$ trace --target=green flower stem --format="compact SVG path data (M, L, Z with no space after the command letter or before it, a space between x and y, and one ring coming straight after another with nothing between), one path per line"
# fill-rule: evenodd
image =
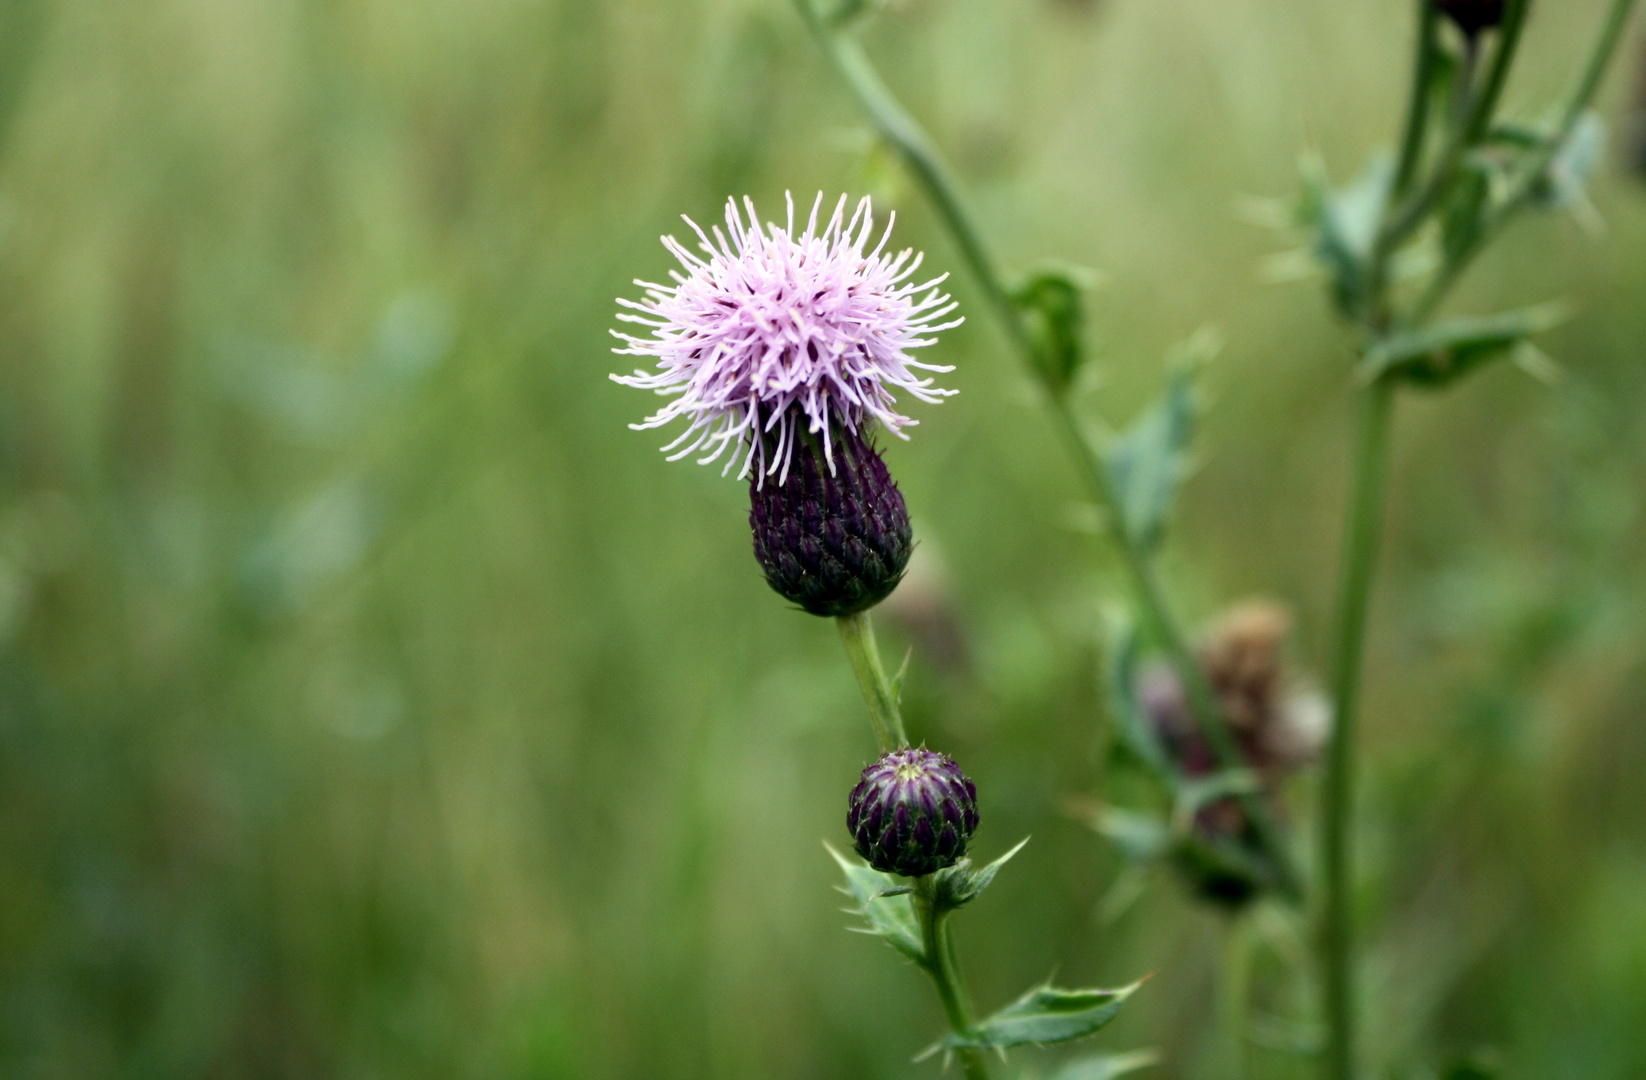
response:
M884 85L856 40L832 26L816 8L815 0L796 0L796 5L829 62L878 132L896 151L926 191L1028 371L1046 386L1027 324L965 208L953 176L933 142ZM1154 634L1187 690L1196 720L1224 768L1242 768L1245 763L1215 697L1165 601L1149 557L1123 528L1115 527L1113 533L1144 623ZM1122 519L1107 468L1064 396L1049 384L1046 388L1058 425L1068 439L1093 499L1117 525ZM1294 901L1302 897L1301 879L1269 809L1258 796L1242 795L1243 808L1256 827L1277 872L1279 889Z
M861 690L880 749L885 753L909 745L900 712L898 696L887 677L882 663L869 612L837 617L837 626Z
M924 967L932 979L941 1000L947 1022L954 1033L965 1036L972 1028L971 1008L959 972L952 939L948 926L949 911L937 904L934 875L926 875L915 879L914 905L921 924L923 944L927 961ZM967 1048L957 1051L964 1075L969 1080L987 1080L988 1070L982 1051Z
M1415 179L1425 143L1429 113L1427 91L1433 77L1437 51L1437 39L1440 16L1433 0L1416 0L1420 30L1416 39L1417 51L1413 67L1413 80L1409 95L1409 107L1403 135L1401 152L1393 187L1393 197L1398 200L1404 196Z
M1218 973L1217 1004L1223 1056L1221 1075L1227 1080L1246 1080L1249 1071L1248 1062L1249 1057L1247 1032L1251 1010L1251 992L1253 969L1253 943L1249 916L1242 911L1230 917L1225 927L1224 958Z
M1348 848L1353 832L1354 734L1365 630L1382 521L1394 387L1386 378L1360 390L1358 435L1352 462L1353 488L1342 548L1333 663L1333 723L1327 750L1319 819L1320 957L1327 1032L1326 1076L1333 1080L1354 1080L1355 1014L1350 890L1352 875ZM1431 0L1419 0L1418 43L1394 191L1396 200L1415 182L1423 154L1431 72L1436 47L1437 17ZM1362 314L1368 334L1375 338L1387 332L1390 317L1387 306L1388 263L1400 242L1401 230L1387 228L1379 233L1368 274L1370 286ZM1423 206L1442 174L1456 167L1449 148L1417 205ZM1498 60L1511 43L1507 38L1499 48Z
M1368 609L1384 512L1394 388L1392 381L1380 378L1362 391L1354 469L1353 495L1344 537L1332 673L1333 727L1327 754L1320 839L1320 862L1323 891L1321 942L1327 1036L1327 1076L1335 1080L1353 1080L1355 1057L1350 845L1352 830L1355 733Z

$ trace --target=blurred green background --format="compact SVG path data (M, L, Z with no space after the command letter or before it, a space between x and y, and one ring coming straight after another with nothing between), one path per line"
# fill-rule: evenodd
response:
M1230 928L1160 873L1118 920L1099 917L1121 860L1067 811L1071 799L1137 786L1110 768L1101 670L1103 606L1117 584L1098 540L1075 527L1080 488L948 241L835 86L785 0L5 0L0 22L0 1074L9 1078L855 1078L939 1075L908 1060L942 1024L929 988L878 941L848 933L822 838L844 844L845 793L874 746L832 626L785 609L750 559L743 486L659 456L657 434L627 431L652 401L608 382L614 300L671 265L656 238L746 192L774 216L784 191L874 193L972 316L935 349L961 392L888 453L923 538L921 583L884 622L889 654L912 639L911 728L961 760L983 790L982 855L1035 839L957 929L976 998L994 1006L1055 969L1065 984L1115 984L1157 971L1100 1045L1161 1048L1160 1078L1217 1076L1216 967ZM1488 1050L1518 1079L1646 1076L1646 193L1616 146L1594 188L1603 234L1557 216L1526 222L1472 274L1454 307L1474 312L1565 296L1579 316L1541 341L1568 373L1551 388L1504 364L1443 397L1411 398L1398 419L1396 489L1371 642L1361 901L1374 1075L1416 1078L1456 1055ZM1106 272L1090 321L1104 376L1091 407L1119 423L1157 389L1167 348L1210 323L1228 344L1207 375L1211 408L1168 561L1177 601L1195 623L1251 593L1296 606L1299 665L1320 670L1343 488L1350 356L1317 286L1264 280L1277 237L1242 220L1242 199L1293 195L1298 151L1313 144L1343 180L1394 137L1410 47L1407 0L903 0L869 27L871 53L950 155L1008 266L1054 257ZM1600 0L1539 4L1510 106L1533 113L1564 86L1600 13ZM1638 80L1638 35L1609 83L1607 112L1621 121ZM1255 1076L1307 1075L1285 1052L1257 1049ZM1013 1063L1044 1072L1061 1054L1025 1051Z

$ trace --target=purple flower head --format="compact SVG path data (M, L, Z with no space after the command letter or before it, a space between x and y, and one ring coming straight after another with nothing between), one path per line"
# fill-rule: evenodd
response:
M809 432L820 439L832 473L832 430L857 431L872 419L896 436L917 422L895 410L894 388L932 404L955 392L938 388L920 371L947 372L953 368L916 361L908 351L935 343L934 333L960 325L961 319L939 322L957 306L937 288L947 274L915 285L911 280L923 258L909 249L885 255L891 220L872 250L865 250L874 224L869 198L863 198L847 221L844 194L821 232L817 228L820 192L802 235L795 232L793 199L788 199L787 227L769 223L762 232L752 201L745 197L746 219L734 200L727 200L725 233L714 226L713 239L687 217L700 242L701 258L669 235L661 239L686 272L671 271L672 286L636 281L647 292L643 301L618 300L628 311L617 318L652 328L648 338L612 332L628 346L613 352L657 358L654 369L612 379L674 399L634 429L658 428L684 416L690 426L664 449L673 461L702 450L701 464L709 464L731 451L722 474L740 463L739 479L758 469L758 483L770 474L785 482L797 439Z

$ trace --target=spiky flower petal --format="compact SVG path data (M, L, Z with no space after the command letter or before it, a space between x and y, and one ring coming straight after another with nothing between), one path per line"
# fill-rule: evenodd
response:
M915 361L909 351L936 343L932 334L959 325L961 320L940 321L956 307L937 287L947 275L916 284L911 281L923 258L910 249L884 254L892 222L870 250L873 216L866 196L847 220L844 195L820 232L817 227L821 193L801 234L796 234L792 199L788 201L787 226L759 225L752 200L727 200L725 233L716 225L711 237L687 217L700 242L701 257L668 235L662 241L686 272L671 271L673 286L636 281L646 291L643 301L618 300L628 311L617 318L651 328L646 338L612 331L625 345L615 353L656 357L655 369L611 378L620 383L674 398L635 429L657 428L683 417L687 430L664 448L674 460L701 451L700 463L711 463L729 452L723 473L740 465L738 475L785 479L801 435L809 433L821 440L825 461L833 464L833 431L859 432L872 420L897 437L916 422L896 411L895 390L932 403L951 393L918 373L951 371L950 367Z
M978 825L976 786L950 757L923 748L903 748L886 753L863 771L860 781L850 795L847 823L856 851L878 871L914 877L926 875L954 864L966 852L967 844Z

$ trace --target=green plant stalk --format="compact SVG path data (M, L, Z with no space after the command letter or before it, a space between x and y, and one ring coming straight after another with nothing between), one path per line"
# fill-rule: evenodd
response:
M967 1035L972 1028L971 1008L960 976L948 923L950 912L940 907L937 901L934 875L915 878L914 904L921 924L924 951L927 958L924 968L933 980L951 1030L958 1035ZM956 1052L967 1080L987 1080L988 1071L983 1052L967 1047Z
M811 0L796 0L796 4L832 67L883 138L892 145L926 191L1028 371L1045 385L1027 325L963 205L955 180L932 141L886 87L856 41L831 27ZM1149 558L1120 524L1122 519L1106 466L1093 448L1065 396L1046 386L1059 428L1068 439L1094 500L1117 526L1112 531L1144 622L1159 642L1186 689L1199 726L1225 769L1244 767L1244 759L1222 715L1221 707L1168 607ZM1280 891L1295 902L1302 898L1302 883L1270 810L1259 797L1248 794L1240 798L1275 867Z
M1326 1075L1334 1080L1353 1080L1355 1055L1350 845L1352 841L1356 723L1368 609L1385 506L1394 383L1380 378L1361 392L1351 503L1345 529L1336 618L1332 676L1333 725L1324 778L1320 858L1323 898L1321 936L1323 991L1327 1028Z
M1417 105L1409 108L1403 134L1401 151L1392 191L1393 198L1397 200L1405 196L1415 179L1421 159L1427 133L1427 122L1430 111L1427 105L1427 90L1433 76L1440 16L1432 0L1416 0L1419 25L1409 100Z
M837 626L862 694L881 752L888 752L909 745L901 716L898 695L888 679L880 656L869 611L837 617Z
M1253 958L1252 932L1246 912L1231 915L1225 925L1224 960L1218 973L1218 1016L1222 1045L1221 1075L1227 1080L1245 1080L1249 1071L1247 1030L1250 1013Z

